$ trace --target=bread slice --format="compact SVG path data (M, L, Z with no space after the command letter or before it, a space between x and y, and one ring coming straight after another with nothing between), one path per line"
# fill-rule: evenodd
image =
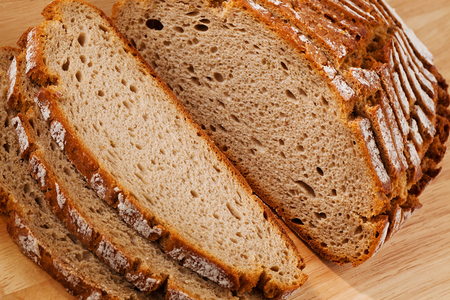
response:
M314 249L325 257L339 264L350 262L356 266L373 256L381 247L421 205L417 197L440 170L437 165L444 155L449 130L447 85L432 64L432 56L389 6L382 0L363 1L359 0L341 1L319 0L296 1L246 0L215 1L201 0L187 2L148 0L118 0L113 9L113 21L173 91L195 119L242 173L257 194L273 209Z
M84 247L76 237L70 233L53 213L45 201L45 194L41 192L37 183L30 175L26 163L21 159L13 125L11 111L6 108L7 75L3 68L7 66L7 62L0 71L0 129L1 133L0 138L0 191L0 202L4 212L9 213L8 232L16 243L21 251L66 288L68 292L82 299L127 299L131 300L148 299L143 293L136 292L131 285L119 275L111 270ZM18 51L10 48L0 48L0 56L12 58ZM162 299L161 294L155 294L151 299Z
M42 86L46 86L36 99L43 116L51 125L53 136L69 158L101 198L118 209L122 218L147 238L159 241L166 253L189 268L229 289L241 292L249 291L258 284L268 298L284 298L304 283L306 276L301 271L304 264L293 243L287 236L270 210L254 195L245 181L190 117L173 95L135 50L110 23L102 12L82 1L55 1L44 10L46 21L29 33L27 48L27 74Z
M191 299L237 299L227 290L202 278L195 273L181 266L161 251L157 244L142 237L133 229L120 220L118 213L99 198L82 176L69 161L56 142L51 139L51 128L42 118L38 109L34 104L33 97L39 90L37 85L33 83L25 74L25 52L13 62L12 67L16 67L16 71L10 70L9 74L13 73L17 75L10 78L14 81L11 85L14 90L8 99L10 103L22 103L22 108L28 113L20 113L13 119L17 134L26 143L26 147L20 148L22 157L28 160L31 173L46 194L46 199L53 210L64 222L71 233L77 237L86 247L117 272L124 274L127 279L143 292L150 292L161 287L164 283L168 288L169 298L174 298L177 293L182 294Z

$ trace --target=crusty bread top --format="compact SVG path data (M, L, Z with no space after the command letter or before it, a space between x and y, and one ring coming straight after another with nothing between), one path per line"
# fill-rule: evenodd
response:
M243 292L252 288L262 279L260 283L267 297L281 297L302 285L306 277L301 271L303 262L292 242L283 231L272 214L252 192L247 183L189 116L186 111L135 50L122 37L103 14L83 1L55 1L43 11L47 21L30 33L27 48L27 70L29 75L44 87L49 83L55 84L41 92L37 100L45 117L61 128L56 134L61 147L101 197L117 208L124 218L139 230L144 224L163 236L164 250L185 265L226 287Z

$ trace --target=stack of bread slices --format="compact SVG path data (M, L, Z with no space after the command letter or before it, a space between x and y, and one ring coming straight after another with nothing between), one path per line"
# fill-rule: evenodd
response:
M172 93L102 12L84 0L54 1L44 9L45 22L25 33L19 41L20 50L2 48L4 59L2 82L3 141L1 170L2 210L11 214L8 230L23 252L64 285L73 294L83 299L140 299L165 297L169 299L254 299L265 298L286 299L306 281L303 260L274 215L252 191L239 173L194 122Z
M262 0L196 1L120 0L113 9L113 22L99 10L83 0L55 0L44 9L45 22L25 32L18 42L19 49L0 47L0 132L0 211L9 215L8 231L21 251L81 299L288 299L306 280L303 260L272 211L278 213L294 231L328 260L357 265L374 255L421 205L417 197L440 170L436 165L442 160L449 131L449 98L446 84L433 65L431 54L383 0L337 2L332 0L278 1Z

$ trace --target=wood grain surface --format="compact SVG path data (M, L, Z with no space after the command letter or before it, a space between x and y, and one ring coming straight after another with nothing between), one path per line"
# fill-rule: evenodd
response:
M430 185L420 198L424 206L410 219L402 230L382 248L378 254L356 269L349 265L341 267L319 258L295 236L291 234L307 264L305 271L309 276L307 283L301 288L293 299L450 299L450 155L447 155L442 163L443 169L440 175ZM6 232L6 217L0 216L0 300L33 299L74 299L55 281L21 253ZM450 0L425 1L421 0L389 0L389 2L435 56L435 63L444 77L450 80ZM22 33L29 27L38 25L43 19L39 14L50 0L0 0L0 45L14 45ZM115 0L90 0L110 16L112 6Z

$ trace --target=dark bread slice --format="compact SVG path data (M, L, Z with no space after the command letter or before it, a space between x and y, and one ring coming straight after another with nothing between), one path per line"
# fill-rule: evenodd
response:
M322 255L340 264L351 262L356 266L369 258L404 223L399 216L407 216L421 207L416 196L438 172L437 163L446 151L442 141L448 138L448 96L445 82L432 64L431 55L384 1L345 0L272 1L264 0L197 1L188 4L176 1L140 0L119 0L113 10L113 20L174 92L197 121L241 171L257 194L267 203L307 242ZM253 22L245 22L248 15L255 17ZM345 228L336 229L335 224L347 224ZM355 154L350 160L346 159L348 151ZM373 137L376 142L365 141L364 137ZM345 148L347 140L354 142ZM355 161L362 169L354 168ZM339 131L343 123L346 130Z
M43 117L55 127L59 127L58 142L72 162L87 179L99 196L118 209L123 219L133 226L146 237L160 240L165 252L191 269L229 289L245 292L258 285L267 297L280 298L299 288L307 278L301 271L304 264L295 247L270 210L256 197L241 176L192 120L186 111L135 50L111 24L102 12L82 1L54 1L44 10L45 22L28 34L27 54L27 73L42 86L52 85L42 90L37 98ZM97 119L92 118L92 112L98 109L100 114L95 113ZM115 81L113 89L104 87Z
M22 252L58 281L72 294L82 299L127 299L131 300L150 299L142 293L135 291L132 285L125 281L122 277L111 270L86 249L81 244L64 226L54 214L44 200L45 194L41 192L37 183L30 175L26 164L19 155L19 148L12 123L12 111L7 108L6 103L7 80L6 71L0 70L1 89L0 102L0 145L0 203L3 211L11 215L8 224L8 232L19 247ZM10 56L17 55L17 51L9 48L0 48L0 54ZM151 299L162 299L161 295L155 294Z
M40 184L41 189L47 194L46 199L53 210L65 223L71 233L78 237L81 242L114 270L122 274L141 291L150 292L165 284L169 293L168 300L180 293L191 299L234 299L231 292L201 278L195 273L180 266L160 250L157 244L146 240L120 220L118 213L101 200L69 161L57 144L61 140L52 141L51 134L55 135L55 128L48 125L42 118L32 98L39 88L24 73L24 59L23 54L17 58L17 68L15 82L9 86L15 86L12 98L19 99L24 109L29 108L26 114L20 112L14 120L17 133L28 145L21 150L22 157L29 161L29 168L33 176Z

